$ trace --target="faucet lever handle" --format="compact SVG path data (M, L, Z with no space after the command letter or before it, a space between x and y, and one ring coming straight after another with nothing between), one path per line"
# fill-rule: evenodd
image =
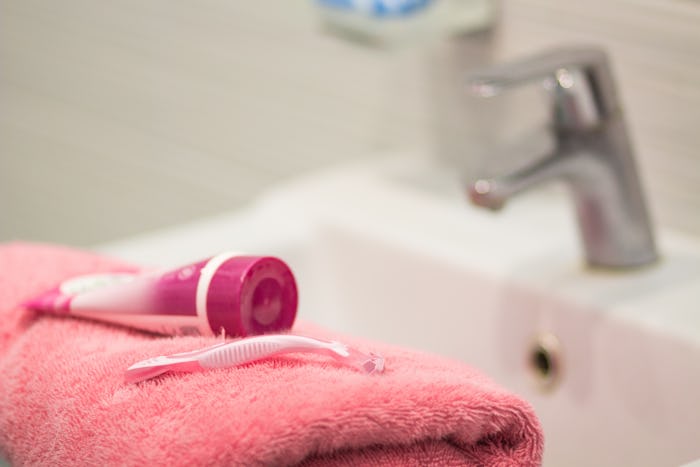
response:
M602 119L615 114L619 111L618 99L606 53L598 47L565 47L551 50L531 57L470 73L467 77L468 90L474 95L486 98L495 96L508 89L534 82L540 81L553 97L554 126L560 128L587 128L598 123Z

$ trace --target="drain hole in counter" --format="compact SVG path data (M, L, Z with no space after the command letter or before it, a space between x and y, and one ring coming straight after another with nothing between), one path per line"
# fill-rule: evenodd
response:
M561 350L559 340L553 335L549 333L543 333L536 336L528 352L527 361L528 370L538 388L543 391L550 391L554 389L560 381L561 375Z

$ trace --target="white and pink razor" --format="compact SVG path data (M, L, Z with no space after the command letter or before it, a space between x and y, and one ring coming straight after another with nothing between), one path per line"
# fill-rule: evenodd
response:
M137 383L160 375L167 372L190 372L218 368L232 367L256 361L267 357L294 352L303 352L327 355L366 374L381 373L384 369L384 358L371 352L367 354L336 341L326 341L299 335L277 334L258 336L240 339L232 342L225 342L201 349L167 356L159 356L135 363L126 370L125 379L127 383Z

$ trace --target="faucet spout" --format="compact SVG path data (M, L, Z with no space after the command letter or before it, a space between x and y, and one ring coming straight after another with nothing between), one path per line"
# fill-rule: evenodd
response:
M487 179L478 179L469 186L468 193L470 200L476 205L495 211L500 210L509 198L531 188L552 180L565 177L572 169L571 165L575 165L575 156L566 156L556 153L545 157L536 163L514 172Z

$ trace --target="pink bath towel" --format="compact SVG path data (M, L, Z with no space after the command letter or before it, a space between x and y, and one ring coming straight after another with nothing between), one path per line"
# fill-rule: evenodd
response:
M59 247L22 244L0 245L0 451L15 465L302 465L539 465L543 443L540 425L529 405L468 366L446 359L386 345L325 333L304 324L295 326L298 333L339 339L360 349L381 352L387 361L384 374L367 376L318 355L288 354L240 367L187 374L170 374L136 385L124 384L124 369L143 358L200 348L214 343L215 339L196 337L156 337L112 326L70 318L33 315L17 305L73 275L126 268L123 263Z

